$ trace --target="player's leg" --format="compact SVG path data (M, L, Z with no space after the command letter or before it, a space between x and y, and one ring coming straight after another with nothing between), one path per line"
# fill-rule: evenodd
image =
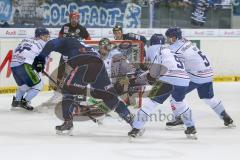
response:
M22 80L20 74L19 76L19 71L21 67L17 66L19 67L13 67L11 68L14 79L18 86L17 89L16 94L17 95L13 96L12 105L13 109L15 107L20 107L21 101L21 100L23 97L25 93L28 88L26 90L25 88L27 87Z
M149 93L148 97L143 98L142 100L142 104L141 109L139 109L134 119L134 121L132 127L133 127L131 131L127 134L132 137L136 137L137 135L141 135L142 130L144 130L144 126L145 124L154 112L155 111L155 107L159 104L161 104L169 97L172 90L172 85L164 83L160 81L158 81L154 83L153 87Z
M31 65L27 64L25 64L23 65L24 69L23 73L22 73L24 76L23 80L24 82L29 88L26 92L25 95L22 100L22 106L26 108L26 109L29 108L30 111L31 110L33 109L30 109L32 106L30 104L32 99L37 96L37 94L41 91L43 87L43 83L40 77L37 72L33 69Z
M39 93L43 86L43 84L37 72L33 70L32 66L28 64L24 64L17 67L13 67L14 76L18 84L19 85L20 85L17 91L16 96L16 101L21 101L20 106L28 110L33 110L33 108L30 104L31 100Z
M199 97L208 105L212 108L215 113L222 119L223 119L225 127L226 126L234 126L232 118L228 115L226 111L222 102L214 97L213 83L211 82L207 82L209 83L200 84L200 85L197 89Z
M128 123L131 125L131 124L133 120L133 115L132 115L124 102L118 98L118 95L111 82L108 76L105 66L103 65L99 75L97 77L96 81L94 81L91 85L92 88L95 88L96 89L91 91L91 95L95 98L102 99L103 101L110 110L115 110L116 113ZM87 77L87 72L86 75ZM90 73L89 71L88 73Z
M142 98L142 107L140 108L135 116L134 120L132 124L132 129L129 133L128 131L128 135L132 137L141 136L145 130L144 127L147 122L151 117L154 112L156 107L158 104L158 103L147 97L146 98ZM168 97L170 95L165 95L165 97Z
M171 121L166 123L166 128L169 129L182 129L183 127L182 125L184 124L181 117L179 116L174 115L174 119ZM198 87L199 85L195 83L191 82L190 82L188 87L186 89L185 94L184 96L192 91ZM170 102L171 104L171 101Z
M65 81L64 82L63 87L61 92L63 96L62 97L61 105L62 115L64 121L63 124L56 126L55 128L57 132L57 134L65 134L65 132L70 135L73 128L73 110L81 103L76 103L75 100L76 95L82 95L86 93L86 89L82 89L75 87L78 86L85 86L88 84L83 82L83 76L86 71L86 67L84 66L80 66L82 67L77 67L73 69L72 70L72 71L68 73L68 76L67 76Z
M74 108L74 99L73 95L69 94L63 94L61 103L62 115L64 120L63 124L56 126L55 128L57 132L57 134L71 134L71 132L73 128L73 117L72 113Z
M64 122L62 125L56 126L57 133L61 134L65 132L65 130L69 134L71 131L73 127L73 110L75 106L74 99L74 95L82 95L85 93L86 87L82 89L77 87L78 86L85 86L89 83L95 82L103 64L103 62L97 57L93 55L89 55L85 54L84 55L80 55L76 57L69 60L68 63L71 65L72 69L69 73L67 73L66 79L64 82L62 90L63 98L61 107L63 116Z
M185 134L186 134L188 138L196 138L196 132L194 120L193 118L191 109L188 104L184 101L185 95L185 91L187 87L183 86L174 86L174 89L172 93L171 105L173 113L174 113L175 117L181 117L183 121L183 122L187 129L185 130Z

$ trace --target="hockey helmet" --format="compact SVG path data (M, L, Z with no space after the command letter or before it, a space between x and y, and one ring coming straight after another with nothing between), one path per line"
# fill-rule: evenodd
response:
M80 14L78 12L74 11L69 14L69 19L75 18L79 19L80 18Z
M166 36L172 38L172 37L176 37L176 39L182 39L182 32L180 28L178 27L170 27L170 29L169 27L165 33Z
M150 39L150 46L158 44L164 44L165 42L165 37L161 34L153 34Z
M36 38L41 36L48 35L50 34L48 29L47 29L43 27L38 27L40 28L36 28L35 31L35 36Z

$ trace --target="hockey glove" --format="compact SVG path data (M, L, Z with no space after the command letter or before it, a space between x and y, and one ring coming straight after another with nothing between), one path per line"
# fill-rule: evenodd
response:
M147 72L142 73L142 74L135 78L130 80L129 83L130 81L130 86L135 86L148 85L150 84L151 85L157 80L149 75L151 74L147 71Z
M45 67L44 68L45 62L45 58L38 56L36 57L35 58L33 64L33 68L38 72L43 72Z

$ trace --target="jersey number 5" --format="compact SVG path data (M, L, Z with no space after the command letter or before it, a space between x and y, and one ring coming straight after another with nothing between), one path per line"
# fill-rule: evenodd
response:
M206 56L201 53L203 52L200 51L196 52L200 55L203 60L206 67L210 66L210 64Z
M177 63L177 67L181 69L184 69L183 61L182 63L181 61L175 54L174 56L175 60Z

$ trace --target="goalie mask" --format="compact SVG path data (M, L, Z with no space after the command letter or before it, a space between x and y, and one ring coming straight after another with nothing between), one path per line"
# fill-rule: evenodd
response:
M109 39L107 38L102 38L99 42L99 50L100 54L104 57L108 54L111 49L111 43Z

